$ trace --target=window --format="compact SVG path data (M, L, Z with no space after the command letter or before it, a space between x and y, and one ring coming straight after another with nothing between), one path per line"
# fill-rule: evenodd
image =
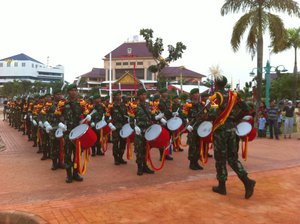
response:
M135 65L135 62L130 62L130 65Z
M24 61L22 64L22 67L25 67L26 65L26 63Z
M3 67L3 63L0 63L0 67Z
M7 67L11 67L11 62L7 62Z
M137 62L137 65L143 65L143 62Z
M14 62L14 67L18 67L18 62Z
M128 65L128 62L123 62L123 65Z
M147 80L152 80L152 72L147 69Z
M34 64L32 62L32 68L34 68Z
M123 64L120 62L116 62L117 67L118 66L121 66Z
M39 66L36 64L35 67L36 68Z

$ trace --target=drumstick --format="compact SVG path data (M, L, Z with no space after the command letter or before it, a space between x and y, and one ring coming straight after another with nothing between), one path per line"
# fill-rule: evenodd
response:
M87 114L91 116L98 111L95 110L95 109L89 114ZM87 118L83 118L85 119L81 120L80 124L84 123L85 122Z

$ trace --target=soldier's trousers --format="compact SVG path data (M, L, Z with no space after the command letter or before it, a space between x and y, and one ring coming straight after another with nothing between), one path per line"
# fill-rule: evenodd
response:
M235 130L233 129L218 129L214 132L213 137L214 151L215 165L217 173L216 178L217 176L217 180L222 181L226 181L228 175L226 165L226 160L230 166L238 176L240 178L244 177L247 173L238 159L238 155L236 143L236 137Z
M187 137L188 138L187 143L189 145L188 154L188 159L191 161L198 161L200 158L200 138L197 133L195 129L194 131L190 132Z
M136 162L138 165L142 165L145 161L146 153L146 139L141 135L135 135L134 142L134 150L136 154Z
M37 131L38 129L36 125L35 127L32 123L31 127L32 141L33 139L34 143L37 143Z
M60 139L56 138L53 136L51 136L50 141L51 142L50 145L50 156L52 160L59 159L60 151Z
M76 147L74 143L69 140L68 135L70 134L66 134L64 140L65 140L64 151L64 164L66 169L72 168L74 165L74 160L76 151Z
M125 150L126 143L126 139L121 138L120 134L119 133L121 129L116 129L116 130L112 132L113 142L112 140L113 146L113 155L115 159L118 158L122 158Z

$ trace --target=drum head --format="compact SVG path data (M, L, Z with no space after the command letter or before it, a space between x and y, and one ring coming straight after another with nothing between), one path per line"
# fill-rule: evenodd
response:
M133 133L133 129L131 128L130 124L125 124L120 131L120 133L119 133L122 138L127 138Z
M239 136L245 136L249 134L252 128L251 124L247 122L242 122L238 124L236 128L236 134Z
M174 131L178 129L179 129L182 124L182 119L178 117L174 117L170 119L167 122L167 126L170 131Z
M106 126L107 125L106 121L102 120L98 122L97 122L95 127L96 129L97 130L98 130Z
M208 136L212 131L212 126L213 128L212 122L206 121L205 121L201 123L198 128L197 131L198 136L203 138Z
M145 135L145 139L148 141L152 141L156 139L160 134L162 132L162 128L161 126L157 124L154 124L152 125L146 130Z
M72 130L69 135L69 138L71 141L79 138L83 135L85 134L88 129L89 126L86 124L80 124L80 125L76 127L73 129Z
M58 128L55 132L55 137L57 138L61 138L63 135L63 130L60 128Z
M252 116L248 115L245 116L241 119L247 121L248 121L252 119Z

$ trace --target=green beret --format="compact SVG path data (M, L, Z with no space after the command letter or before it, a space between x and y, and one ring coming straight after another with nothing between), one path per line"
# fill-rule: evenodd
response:
M143 94L148 92L144 89L138 89L137 94L137 96L141 96L139 95Z
M165 87L164 87L160 89L159 92L160 93L164 93L168 91L169 90Z
M39 98L39 94L35 94L34 97L34 99L38 99Z
M179 96L177 95L175 95L171 98L174 99L179 98Z
M107 95L103 98L106 99L110 99L110 97L111 96Z
M160 99L160 96L157 94L156 93L153 97L153 101L154 100Z
M203 92L202 94L201 92L201 97L209 97L210 96L208 92Z
M53 95L58 94L62 94L62 93L61 89L58 88L53 90Z
M200 93L199 92L199 88L193 88L190 92L190 94Z
M122 91L118 90L114 92L113 91L113 95L114 97L118 95L119 94L121 94L121 92Z
M102 97L98 94L96 94L92 96L92 99L97 99Z
M224 87L227 83L227 78L224 76L221 77L215 80L215 84L220 87Z
M45 96L46 95L39 95L39 99L43 99Z
M70 84L67 86L67 91L71 91L70 90L75 88L76 89L77 89L77 85L74 83Z
M129 98L126 94L123 94L122 99L126 99Z

